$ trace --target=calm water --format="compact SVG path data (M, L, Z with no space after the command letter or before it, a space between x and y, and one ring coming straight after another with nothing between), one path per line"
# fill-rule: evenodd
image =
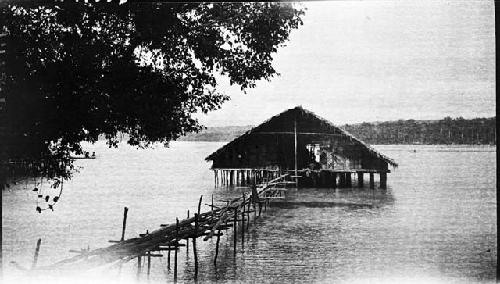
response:
M233 255L231 231L222 237L218 268L213 268L214 240L202 242L199 248L200 269L199 278L202 282L277 282L282 283L325 282L454 282L494 282L496 263L496 151L493 147L397 146L378 146L381 151L397 161L401 166L388 175L388 190L352 189L303 189L287 192L287 202L276 203L250 228L243 246L239 241L237 255ZM14 260L26 268L31 265L37 238L43 238L38 265L49 264L70 256L69 249L96 248L109 245L108 240L120 239L123 206L129 207L126 237L133 237L148 230L158 229L159 224L174 222L176 216L184 218L188 209L194 211L200 194L208 203L213 193L216 202L231 196L239 196L243 189L214 188L213 174L203 158L225 143L195 142L177 142L166 148L139 150L124 145L117 149L108 149L104 143L86 146L87 150L96 152L97 160L78 160L76 164L82 167L72 180L64 184L63 194L54 211L35 212L36 200L32 181L21 183L3 193L2 238L4 276L7 281L27 281L9 262ZM124 282L136 280L136 262L132 261L121 269L98 269L86 277ZM162 283L173 281L173 271L169 270L166 258L154 258L149 282ZM189 282L194 272L192 249L187 253L184 249L180 251L179 280ZM41 185L47 193L51 192L46 183ZM144 273L140 279L147 281Z

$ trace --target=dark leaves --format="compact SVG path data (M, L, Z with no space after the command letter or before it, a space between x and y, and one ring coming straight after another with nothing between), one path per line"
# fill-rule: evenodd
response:
M197 131L202 128L192 115L197 112L206 113L219 108L230 97L217 93L216 73L228 75L231 83L240 85L242 89L254 87L257 80L270 78L277 73L272 66L272 54L285 43L291 31L300 25L303 11L288 3L193 3L129 3L122 5L108 5L73 3L66 1L55 6L9 6L0 10L0 25L6 26L9 36L6 65L8 72L4 89L8 103L7 115L12 124L13 150L9 155L37 160L48 158L41 170L47 175L68 177L73 163L68 159L70 153L82 153L80 141L96 142L100 134L107 138L109 146L118 146L117 134L129 133L129 144L145 148L155 142L167 143L189 132Z

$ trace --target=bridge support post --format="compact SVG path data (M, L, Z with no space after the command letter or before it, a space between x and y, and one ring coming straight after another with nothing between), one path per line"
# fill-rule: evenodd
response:
M352 180L351 173L349 172L347 173L346 174L346 186L348 187L352 187Z
M343 188L346 187L346 173L342 172L338 174L340 175L339 178L339 188Z
M244 192L242 198L243 202L242 204L241 219L242 217L241 224L241 232L242 244L242 248L244 247L245 233L245 211L246 207L245 202L245 196Z
M178 251L177 246L174 252L174 282L177 282L177 259ZM175 239L177 240L179 232L179 222L178 218L176 218L176 222Z
M233 245L234 255L236 255L237 237L237 219L238 217L237 212L237 208L234 209L233 226L233 233L234 231L233 238Z
M142 262L141 264L142 260L141 262L141 256L138 256L137 269L137 278L139 279L141 270Z
M149 281L151 266L151 253L152 252L148 251L147 256L147 278Z
M387 188L387 173L383 172L381 172L380 175L380 188L385 189Z
M217 264L217 259L219 250L219 246L220 240L221 231L219 229L217 236L215 252L214 261L214 266L218 265Z

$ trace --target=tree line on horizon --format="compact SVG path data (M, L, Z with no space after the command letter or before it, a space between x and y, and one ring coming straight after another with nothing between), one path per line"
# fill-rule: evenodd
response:
M379 122L367 122L352 124L346 124L339 127L350 133L359 139L369 144L429 144L496 145L496 117L484 118L465 119L461 117L456 118L446 117L444 119L438 120L403 120ZM231 141L253 127L251 126L227 126L225 127L210 127L198 133L191 133L180 138L181 141Z
M442 144L481 145L496 145L496 117L484 118L465 119L461 117L456 118L446 117L444 119L431 121L423 120L402 120L373 123L347 124L341 127L366 143L373 144Z

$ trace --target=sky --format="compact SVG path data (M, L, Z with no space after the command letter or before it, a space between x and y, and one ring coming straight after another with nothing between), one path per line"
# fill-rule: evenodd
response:
M447 116L468 118L495 116L496 103L495 94L495 62L494 1L477 0L473 1L387 1L326 1L299 3L308 10L303 18L304 25L293 31L286 46L280 49L274 57L274 67L282 75L269 81L259 81L256 87L245 94L236 86L230 86L225 79L218 88L232 98L218 110L198 117L201 123L208 126L245 125L257 125L268 118L285 110L300 105L337 124L405 119L439 119Z

